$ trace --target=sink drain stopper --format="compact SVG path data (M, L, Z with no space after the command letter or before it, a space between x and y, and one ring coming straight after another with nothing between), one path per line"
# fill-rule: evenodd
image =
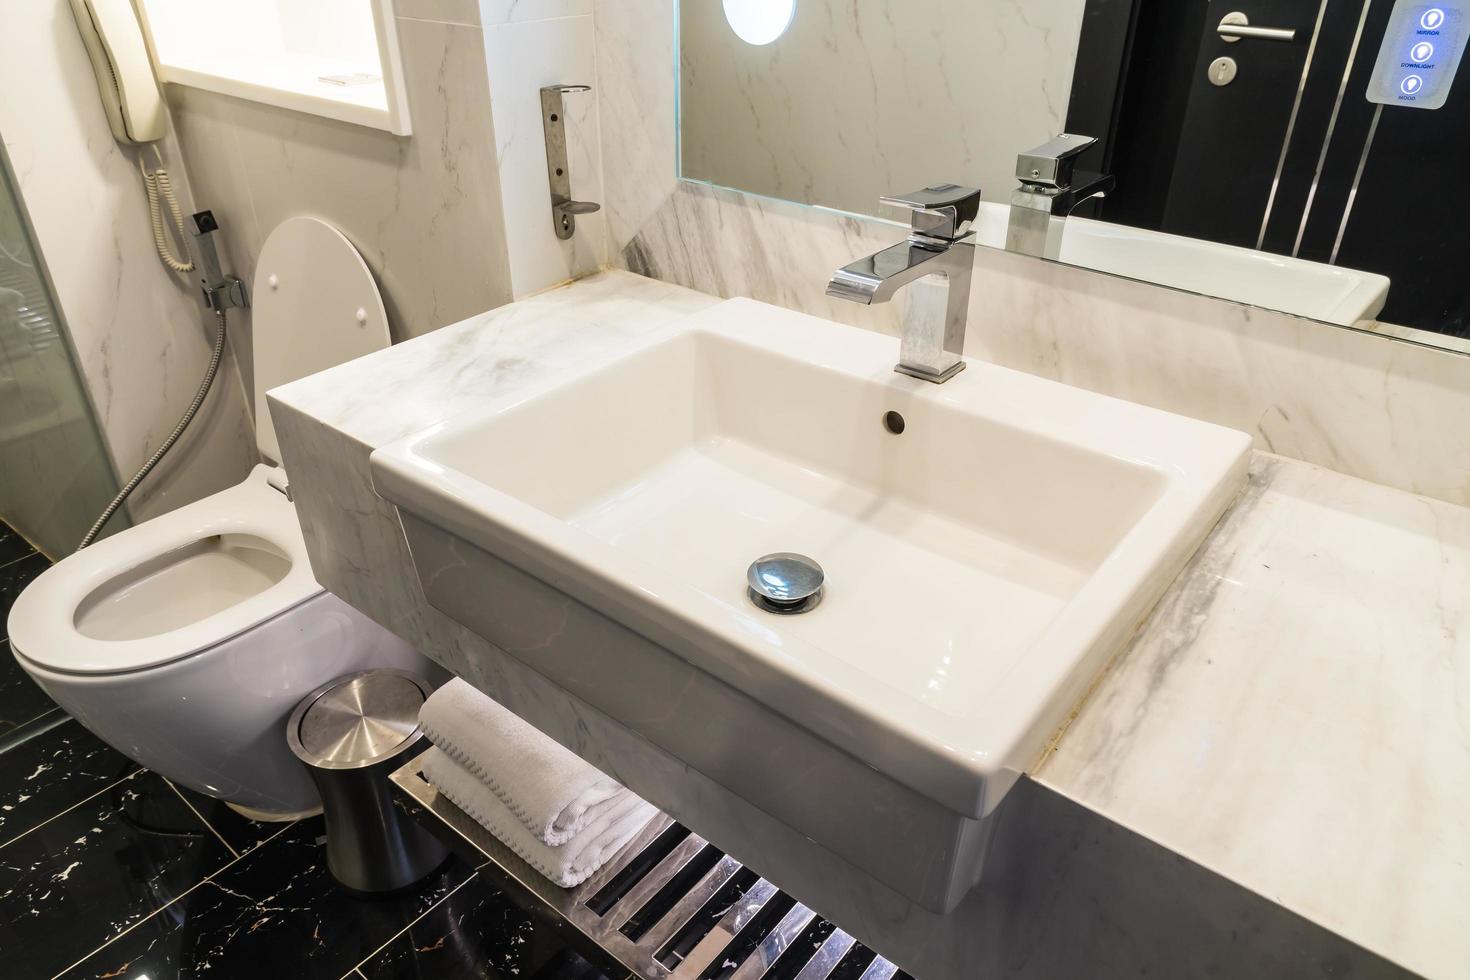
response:
M769 612L786 615L807 612L821 601L825 577L824 571L816 561L804 555L783 552L766 555L751 563L747 571L748 595L754 604Z

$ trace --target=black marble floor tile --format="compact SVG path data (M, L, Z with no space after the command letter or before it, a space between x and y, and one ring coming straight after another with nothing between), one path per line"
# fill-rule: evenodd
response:
M367 980L538 980L621 980L628 973L606 957L585 958L576 950L575 929L553 914L518 902L484 877L478 876L453 893L360 968Z
M338 980L473 873L456 860L413 893L371 900L352 897L336 886L325 866L320 817L291 826L209 881L65 973L65 977L119 980L174 980L203 976L214 979L290 977L294 980Z
M144 771L0 847L0 948L7 980L51 977L165 905L232 860L230 854L163 779Z
M43 555L37 553L0 566L0 640L8 636L6 625L11 607L15 599L28 584L50 566L50 561Z
M20 535L4 523L0 523L0 567L19 559L35 553L35 549Z
M20 666L13 655L8 641L0 640L0 740L39 718L59 709L49 697L36 685Z
M98 739L74 720L67 719L59 726L34 737L0 754L0 846L84 800L137 770L136 764Z
M177 784L173 784L175 788L205 821L237 855L243 855L276 835L284 829L285 824L253 821L233 810L223 802Z
M15 599L25 587L51 564L43 555L33 552L27 556L0 566L0 739L56 709L54 703L30 678L15 660L8 643L4 641L8 633L7 624L10 609Z

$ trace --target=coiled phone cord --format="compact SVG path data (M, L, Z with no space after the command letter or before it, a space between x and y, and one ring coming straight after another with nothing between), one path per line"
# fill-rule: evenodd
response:
M169 175L163 167L163 159L155 143L151 145L158 165L151 173L146 169L140 159L139 164L146 190L151 224L158 253L167 266L176 273L188 273L194 271L196 265L187 253L187 245L183 259L176 255L169 240L163 214L163 205L167 204L178 241L182 243L187 242L187 232L181 207L174 192Z

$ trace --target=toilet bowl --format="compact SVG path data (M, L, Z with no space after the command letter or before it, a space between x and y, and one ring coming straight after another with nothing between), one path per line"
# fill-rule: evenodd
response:
M320 806L315 786L286 743L285 722L302 696L338 676L376 667L398 668L435 679L443 673L409 646L321 588L312 575L301 529L292 507L264 391L388 345L386 317L370 272L345 237L316 218L292 218L272 232L257 262L254 319L257 444L266 461L235 486L117 533L59 562L34 580L15 601L8 620L9 643L19 664L65 710L110 745L165 777L263 818L288 818Z

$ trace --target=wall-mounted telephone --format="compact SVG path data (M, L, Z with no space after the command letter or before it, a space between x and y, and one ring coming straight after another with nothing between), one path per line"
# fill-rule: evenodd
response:
M187 252L187 233L181 208L174 193L157 144L167 133L167 113L154 72L148 46L132 0L69 0L83 43L92 64L104 110L115 139L126 144L150 144L158 166L151 172L139 164L148 197L153 234L160 257L169 268L180 274L192 272L195 267ZM166 206L179 249L170 240L163 213Z
M166 114L141 26L131 0L70 0L84 46L92 62L105 112L115 138L123 143L149 143L162 139L166 130Z

